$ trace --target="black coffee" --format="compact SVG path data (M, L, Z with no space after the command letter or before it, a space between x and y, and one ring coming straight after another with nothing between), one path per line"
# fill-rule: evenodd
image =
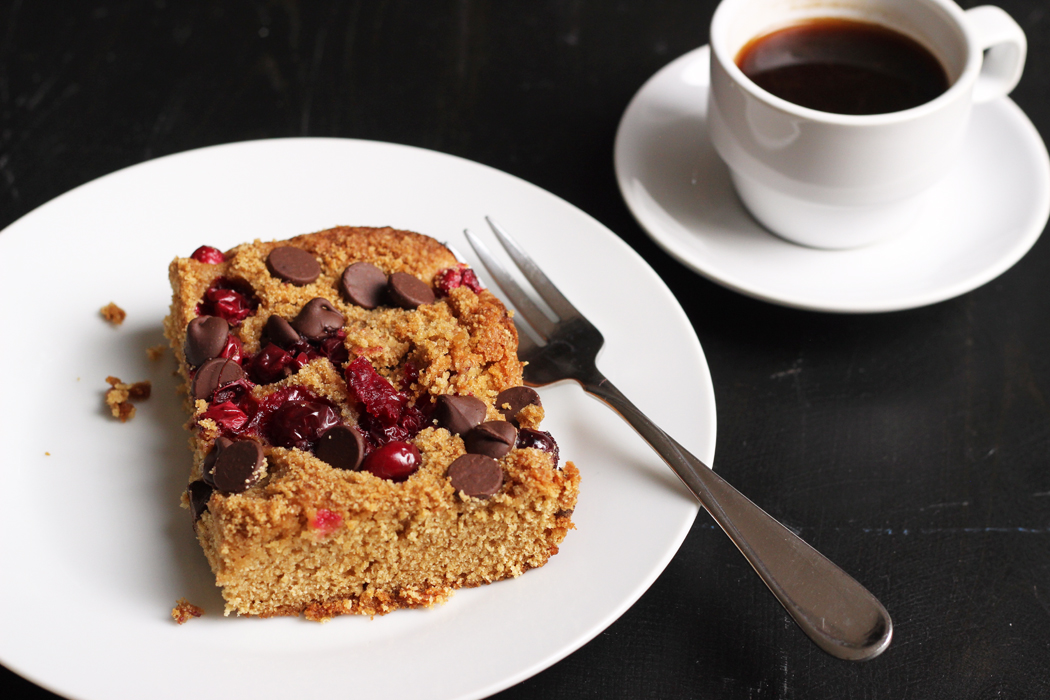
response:
M908 109L928 102L946 91L949 86L946 71L930 51L909 37L877 24L834 18L821 18L790 26L753 39L741 49L736 58L737 65L756 84L773 94L798 105L826 112L854 115L880 114Z

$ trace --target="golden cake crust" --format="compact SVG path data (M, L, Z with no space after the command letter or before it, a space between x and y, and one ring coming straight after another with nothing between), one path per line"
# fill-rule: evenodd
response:
M263 439L264 476L241 493L211 492L194 527L226 601L226 611L258 616L299 615L319 621L340 614L383 614L399 608L428 606L445 601L456 587L483 585L545 564L572 527L571 516L578 495L579 472L570 461L557 469L549 452L531 447L516 447L499 459L504 485L490 498L471 497L453 487L446 472L453 461L467 453L463 439L432 420L410 440L421 454L421 465L405 482L394 482L368 472L336 469L307 450L272 446ZM523 383L515 328L508 312L493 294L460 286L412 310L383 305L369 311L342 298L337 284L349 263L368 261L386 273L405 272L432 286L439 272L459 265L447 248L428 236L387 228L339 227L278 242L251 242L228 250L218 265L177 257L169 269L174 298L165 326L187 394L193 455L190 483L202 482L204 461L224 429L205 415L212 404L190 396L193 369L185 359L186 327L198 314L198 305L208 287L221 277L251 286L259 308L233 330L247 354L259 353L264 325L271 314L290 320L312 299L323 297L344 316L345 346L351 362L364 356L381 376L414 397L419 407L444 394L476 397L486 404L486 421L504 420L494 403L499 392ZM281 381L251 387L252 398L260 401L288 387L304 387L335 404L345 425L357 425L364 409L348 386L342 369L321 356ZM316 257L322 270L314 282L297 287L269 273L266 258L277 246L294 246ZM544 415L540 406L529 406L517 416L522 428L537 428Z

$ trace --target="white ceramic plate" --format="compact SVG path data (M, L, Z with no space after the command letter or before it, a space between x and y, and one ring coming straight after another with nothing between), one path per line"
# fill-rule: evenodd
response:
M621 120L615 146L615 167L620 189L634 216L655 241L687 267L724 286L765 301L811 310L852 313L891 311L927 305L963 294L997 277L1019 260L1038 239L1050 213L1050 160L1040 136L1023 112L1007 98L976 106L958 167L931 192L922 212L910 229L885 242L850 251L828 251L802 247L773 235L751 218L735 195L727 169L709 142L706 123L710 56L706 45L677 59L654 75L636 94Z
M447 605L424 611L400 611L376 620L346 616L321 625L298 619L223 618L221 600L179 500L190 460L170 351L161 362L148 361L145 348L164 342L160 326L169 302L167 263L204 243L225 248L247 239L278 239L339 224L386 225L424 232L468 252L461 230L467 226L496 246L482 219L488 213L516 235L567 295L606 334L607 347L598 364L639 406L704 460L712 460L715 436L715 398L702 350L685 314L659 278L628 246L589 216L547 192L499 171L451 156L397 145L337 139L287 139L213 147L151 161L90 182L37 209L0 234L0 364L6 368L0 415L0 480L6 492L0 515L0 662L57 693L86 700L327 697L398 698L477 698L496 692L549 666L601 632L641 595L674 555L697 513L697 505L666 467L615 414L568 383L542 390L548 428L582 471L582 492L574 519L578 526L547 566L510 581L457 593ZM127 425L109 418L103 404L106 376L153 381L154 393ZM205 616L179 627L169 617L179 596L206 608ZM99 308L112 300L128 311L124 326L112 328L99 317Z

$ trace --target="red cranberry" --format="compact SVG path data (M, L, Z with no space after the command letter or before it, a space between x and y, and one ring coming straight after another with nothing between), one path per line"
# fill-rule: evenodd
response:
M296 400L288 401L276 409L269 418L265 427L265 434L270 443L276 446L301 449L306 451L310 450L322 433L341 422L331 404L319 399L314 400Z
M346 335L345 330L339 330L331 337L327 338L320 342L317 351L321 355L326 357L338 368L342 367L349 359L349 354L344 342Z
M248 366L248 374L256 384L268 384L278 381L296 373L309 362L309 355L304 352L293 353L285 350L269 342L260 352L253 356Z
M416 471L421 463L421 455L415 446L407 442L397 441L385 445L375 450L364 460L362 468L379 477L395 481L403 481Z
M396 424L391 426L385 426L377 419L367 413L360 416L359 421L359 427L366 441L366 454L381 446L394 441L406 441L416 436L429 422L429 413L415 406L407 406ZM423 407L430 409L429 404Z
M447 296L451 289L466 286L477 294L484 289L473 270L464 263L459 263L454 267L445 269L438 272L434 279L434 287L443 295Z
M218 277L205 292L202 300L197 309L198 315L205 315L218 316L224 319L233 327L237 326L246 318L254 314L259 304L250 285L244 282Z
M198 420L211 419L216 423L224 435L236 435L244 428L248 421L248 415L231 401L224 401L220 403L214 403L202 414Z
M224 256L222 252L216 248L204 245L197 248L190 257L199 262L209 264L220 264L224 262Z
M230 359L239 364L243 365L244 359L243 345L239 338L233 334L229 334L225 345L220 354L221 357Z
M351 393L364 405L367 413L376 418L386 427L396 425L408 400L407 395L397 392L390 383L377 372L366 357L359 357L348 365L345 371L346 380Z
M341 526L343 517L339 514L327 509L321 508L316 513L309 526L323 536L329 535Z
M417 367L412 362L407 362L404 366L404 374L401 383L402 391L406 391L410 388L412 384L418 381L419 371Z
M480 282L473 270L468 268L464 270L462 280L463 284L476 293L479 293L485 289Z
M457 288L463 284L463 264L460 264L455 267L443 269L436 274L434 280L434 287L443 295L447 296L451 289Z
M243 378L228 383L217 389L211 399L212 403L219 403L227 401L231 402L240 408L244 409L243 403L246 398L251 396L251 391L254 386L249 380Z
M552 456L554 467L558 469L559 455L559 449L557 444L549 432L536 430L522 427L519 431L516 446L519 448L535 448L550 453Z

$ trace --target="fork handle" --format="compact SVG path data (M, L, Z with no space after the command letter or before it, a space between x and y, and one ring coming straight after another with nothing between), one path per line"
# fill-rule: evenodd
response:
M597 373L591 381L581 382L584 389L616 410L657 452L680 478L729 537L799 626L821 649L838 658L849 660L865 660L876 657L889 645L892 633L892 621L886 609L866 588L744 496L657 426L604 377Z

